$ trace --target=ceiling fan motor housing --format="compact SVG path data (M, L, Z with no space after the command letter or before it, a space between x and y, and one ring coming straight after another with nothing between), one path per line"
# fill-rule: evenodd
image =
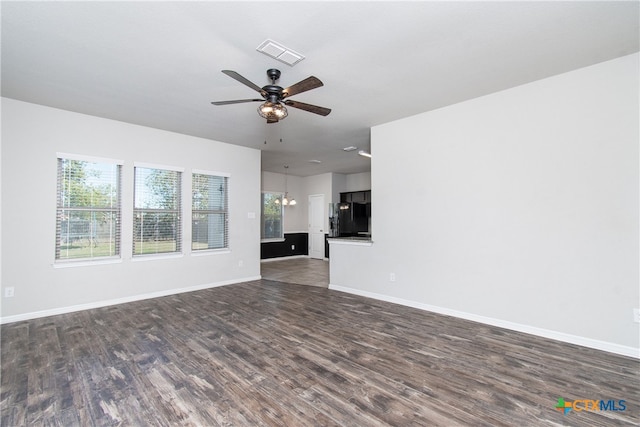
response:
M262 88L262 96L267 100L272 103L276 103L282 100L282 94L283 88L274 83L279 79L281 74L280 70L276 69L268 69L267 72L268 77L271 79L272 83L271 85L267 85Z
M274 103L279 102L282 98L282 92L283 88L279 86L275 85L267 85L262 88L263 92L263 96L269 101Z
M280 78L281 74L280 70L276 69L268 69L267 72L267 74L270 80L274 83Z

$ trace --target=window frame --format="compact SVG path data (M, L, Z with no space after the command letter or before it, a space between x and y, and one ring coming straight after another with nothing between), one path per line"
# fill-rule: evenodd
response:
M280 215L279 217L281 226L280 229L280 237L264 237L265 225L265 195L268 194L277 195L281 201L285 194L286 193L278 191L261 191L261 243L278 242L285 241L284 234L284 229L285 213L284 206L280 202Z
M132 178L133 184L132 223L132 227L131 256L134 261L153 258L179 257L184 255L184 205L183 200L184 188L184 168L172 166L139 162L134 162ZM137 207L137 187L136 185L138 169L144 169L165 171L177 173L176 195L175 200L178 204L177 208L172 209L152 208L141 208ZM175 237L175 250L171 251L167 251L143 253L136 253L136 245L139 236L136 235L136 223L138 214L144 214L147 213L158 213L156 214L168 213L176 215ZM145 230L140 230L143 234Z
M191 169L191 197L190 201L191 211L191 235L190 250L193 255L200 255L208 253L222 252L226 252L230 251L230 216L229 199L230 179L231 175L227 173L210 171L195 169ZM194 224L194 215L199 214L219 214L224 213L224 227L223 234L224 246L217 248L206 248L198 249L194 248L195 241L193 235L195 229ZM218 209L195 209L194 204L194 200L195 194L194 190L195 175L200 175L224 179L224 207L222 210Z
M53 267L63 267L120 262L122 258L122 217L123 169L124 161L116 159L57 152L56 157L56 207L54 255ZM62 161L72 161L83 162L112 167L116 167L115 176L115 203L110 207L65 206L61 203L63 199L63 172ZM113 254L67 258L61 258L60 254L62 243L63 220L65 211L79 211L93 213L111 213L114 230L109 233L109 238L114 240L113 247ZM105 185L113 185L114 183L106 181ZM90 236L90 245L94 244ZM89 231L92 236L94 231ZM71 227L67 224L67 230Z

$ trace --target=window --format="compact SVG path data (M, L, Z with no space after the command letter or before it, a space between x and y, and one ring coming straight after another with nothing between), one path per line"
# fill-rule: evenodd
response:
M136 166L134 174L134 223L133 256L139 255L181 252L181 171L158 168L151 168Z
M192 251L228 248L228 216L227 177L204 173L193 173L192 178Z
M121 165L108 162L72 159L74 158L58 157L56 231L55 259L58 261L69 260L93 259L107 257L117 257L120 253L120 191Z
M283 230L283 210L281 200L284 194L278 193L262 192L261 221L262 221L261 238L263 240L278 239L284 239Z

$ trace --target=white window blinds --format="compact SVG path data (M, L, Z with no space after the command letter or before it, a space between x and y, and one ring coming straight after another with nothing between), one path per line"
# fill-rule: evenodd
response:
M219 176L201 173L193 173L192 178L192 251L228 248L228 178L224 176Z
M134 173L134 228L133 251L134 256L150 254L171 253L181 252L182 238L181 213L181 172L167 169L142 167L136 166Z
M85 161L58 157L57 192L56 233L55 258L58 261L69 260L92 259L106 257L117 257L120 253L120 208L121 165L114 163Z

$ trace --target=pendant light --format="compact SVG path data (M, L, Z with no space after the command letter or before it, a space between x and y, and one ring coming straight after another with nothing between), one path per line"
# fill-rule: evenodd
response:
M288 170L289 166L285 164L284 169L285 167L285 194L282 201L283 206L291 205L292 206L296 205L297 203L293 197L289 200L288 195Z

